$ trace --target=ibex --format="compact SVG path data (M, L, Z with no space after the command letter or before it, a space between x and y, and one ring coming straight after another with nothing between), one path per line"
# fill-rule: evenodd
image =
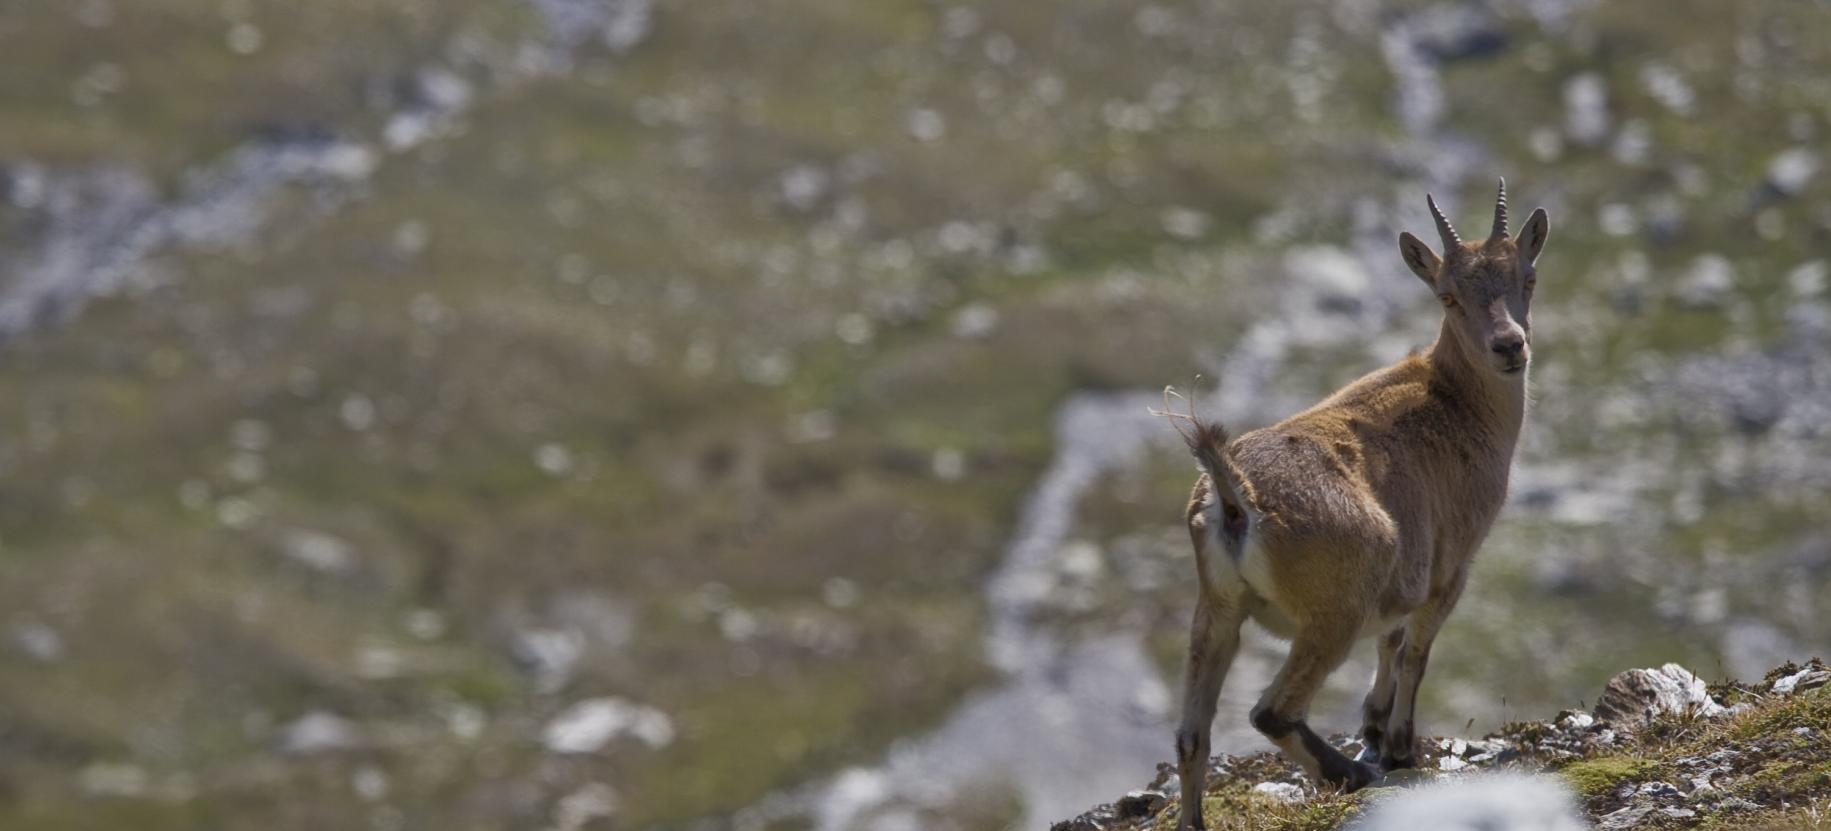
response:
M1512 456L1523 423L1536 261L1548 237L1548 215L1536 209L1517 237L1510 237L1503 179L1488 238L1464 243L1430 196L1426 196L1445 250L1443 258L1409 232L1399 235L1399 251L1406 265L1437 295L1444 308L1440 332L1430 349L1365 376L1300 414L1230 440L1224 428L1191 412L1176 422L1202 469L1185 514L1199 569L1199 600L1193 619L1181 725L1175 740L1181 779L1181 826L1202 829L1201 803L1217 696L1239 647L1239 629L1248 616L1290 643L1289 657L1250 714L1252 725L1319 782L1350 791L1367 785L1387 771L1413 765L1414 707L1432 642L1462 593L1472 558L1504 501ZM1305 722L1312 697L1359 637L1378 637L1378 668L1363 705L1362 753L1353 761L1327 743Z

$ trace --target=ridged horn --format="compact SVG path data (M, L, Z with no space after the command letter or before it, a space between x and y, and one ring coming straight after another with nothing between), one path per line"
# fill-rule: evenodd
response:
M1505 180L1502 177L1499 181L1499 187L1491 236L1492 239L1506 239L1509 235Z
M1427 202L1435 220L1445 250L1443 255L1447 257L1462 246L1460 239L1454 228L1435 202L1433 196L1427 193Z

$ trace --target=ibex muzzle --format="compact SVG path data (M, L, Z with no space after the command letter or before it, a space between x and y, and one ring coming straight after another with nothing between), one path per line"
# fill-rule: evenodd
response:
M1471 560L1505 499L1509 469L1524 417L1536 261L1549 234L1546 212L1536 209L1518 235L1510 237L1503 181L1489 237L1465 244L1431 197L1427 199L1444 248L1443 257L1410 233L1400 235L1400 255L1445 306L1439 336L1429 350L1359 379L1306 412L1231 440L1220 424L1177 415L1195 429L1183 432L1202 470L1188 506L1187 521L1198 564L1199 597L1191 632L1183 717L1176 744L1182 785L1181 822L1184 828L1203 828L1201 805L1216 698L1239 647L1239 629L1248 616L1292 642L1287 661L1251 713L1251 723L1320 783L1352 791L1389 770L1413 765L1414 706L1432 642L1461 594ZM1309 702L1362 636L1378 637L1379 664L1371 689L1363 701L1362 755L1351 761L1307 725Z

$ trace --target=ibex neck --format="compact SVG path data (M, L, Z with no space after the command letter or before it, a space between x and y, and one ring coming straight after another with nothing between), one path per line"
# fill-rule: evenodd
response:
M1453 322L1446 318L1437 340L1428 353L1428 360L1433 370L1445 385L1455 390L1505 443L1510 451L1523 423L1526 402L1525 389L1528 368L1513 376L1500 375L1490 367L1484 355L1471 354L1452 328Z

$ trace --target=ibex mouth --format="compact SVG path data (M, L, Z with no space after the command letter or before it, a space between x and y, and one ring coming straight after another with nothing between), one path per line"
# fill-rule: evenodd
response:
M1500 371L1507 375L1516 375L1520 374L1525 370L1526 366L1525 361L1505 367Z

